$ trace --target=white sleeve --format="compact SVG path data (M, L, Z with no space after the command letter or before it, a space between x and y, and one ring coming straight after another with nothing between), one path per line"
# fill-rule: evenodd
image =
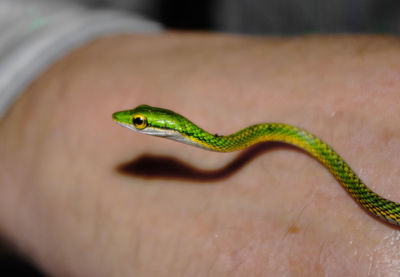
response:
M72 49L96 37L114 33L133 32L158 32L162 27L157 23L145 19L135 15L113 10L95 10L86 8L70 2L63 2L51 0L0 0L0 119L15 100L21 91L29 85L51 63Z

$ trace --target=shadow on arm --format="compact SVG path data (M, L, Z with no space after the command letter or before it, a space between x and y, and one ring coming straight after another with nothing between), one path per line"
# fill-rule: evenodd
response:
M286 144L271 142L264 143L261 143L241 152L229 163L224 167L214 170L204 170L196 167L170 156L165 156L149 155L145 154L131 161L119 165L116 169L120 174L136 177L150 179L171 179L187 181L208 182L217 181L228 178L237 172L249 162L260 155L276 149L288 148L298 150L295 148Z

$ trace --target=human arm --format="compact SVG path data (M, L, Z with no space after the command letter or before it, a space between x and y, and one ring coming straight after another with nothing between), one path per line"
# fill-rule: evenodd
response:
M143 276L238 275L329 274L360 276L391 273L397 269L396 259L398 251L397 231L367 215L347 194L323 167L304 153L278 147L250 161L230 177L214 182L198 182L160 179L148 180L119 174L115 169L120 165L143 154L166 155L202 169L220 168L235 159L235 155L205 152L172 142L137 135L115 125L111 119L112 112L144 103L171 108L185 115L211 131L226 134L252 123L263 121L281 121L305 128L317 134L335 148L369 186L381 194L398 201L398 132L398 56L394 37L307 37L288 39L268 39L199 34L166 34L151 36L117 36L97 40L75 51L55 64L33 83L0 123L0 157L2 166L0 177L0 231L24 253L52 275L97 276L139 275Z

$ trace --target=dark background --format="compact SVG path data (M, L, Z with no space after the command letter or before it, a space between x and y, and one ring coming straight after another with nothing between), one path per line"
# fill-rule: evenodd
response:
M119 9L139 13L164 24L166 28L181 29L210 30L234 33L284 35L295 35L307 33L354 33L373 32L396 33L400 31L400 1L396 0L194 0L190 1L179 0L74 0L90 6L97 7L112 6Z
M400 29L400 1L394 0L264 0L240 0L212 1L208 0L200 1L172 0L168 1L159 1L164 3L153 10L144 11L144 13L160 22L164 23L166 27L181 29L192 29L211 30L234 33L278 35L296 35L308 33L372 33L398 33Z

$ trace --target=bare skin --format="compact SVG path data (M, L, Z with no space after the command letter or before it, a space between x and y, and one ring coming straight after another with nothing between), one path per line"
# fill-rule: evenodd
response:
M76 50L56 63L27 89L0 124L0 231L16 248L46 271L56 276L317 276L324 274L338 276L387 276L400 270L400 231L370 216L357 205L323 166L302 152L277 146L249 161L231 176L214 181L163 179L146 179L119 174L115 169L119 165L145 154L168 156L200 169L217 170L234 160L237 154L214 153L169 141L137 134L112 123L111 112L130 108L143 103L175 110L211 132L227 134L254 123L280 121L308 129L332 146L376 193L400 202L400 97L400 52L399 39L390 37L345 36L268 39L201 34L166 34L152 36L117 36L97 40Z

